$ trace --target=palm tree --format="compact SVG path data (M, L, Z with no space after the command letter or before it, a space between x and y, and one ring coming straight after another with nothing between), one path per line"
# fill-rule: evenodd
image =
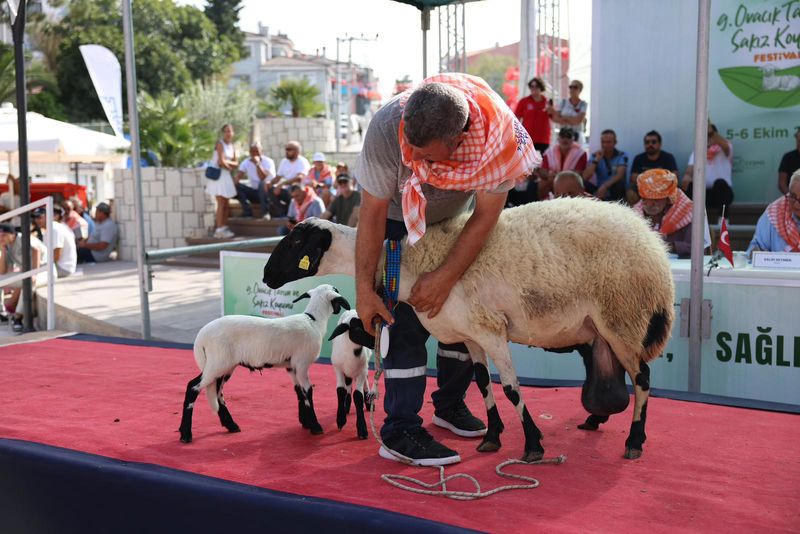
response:
M270 89L270 96L282 106L289 104L291 108L292 117L307 117L315 115L324 111L324 105L316 100L320 93L318 88L312 85L305 79L298 80L286 79Z
M16 79L13 48L4 47L0 49L0 102L9 102L16 103ZM57 84L54 77L41 62L35 61L26 65L26 70L25 75L27 91L30 95L32 89L39 88L57 93Z

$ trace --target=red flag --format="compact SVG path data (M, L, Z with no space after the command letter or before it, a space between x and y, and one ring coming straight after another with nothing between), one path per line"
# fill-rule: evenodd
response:
M718 246L718 250L722 251L724 255L728 260L733 268L734 265L732 251L730 246L729 235L726 220L723 216L720 232L720 238Z

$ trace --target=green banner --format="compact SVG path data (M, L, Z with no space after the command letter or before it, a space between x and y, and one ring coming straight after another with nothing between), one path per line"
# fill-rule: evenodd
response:
M719 0L711 3L711 14L709 72L709 116L722 134L732 142L734 149L733 172L732 178L737 202L769 202L778 197L777 174L782 155L795 147L794 135L800 126L800 9L800 0Z

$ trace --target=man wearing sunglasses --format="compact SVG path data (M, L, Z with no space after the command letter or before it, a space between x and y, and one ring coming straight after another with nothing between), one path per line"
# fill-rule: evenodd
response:
M800 252L800 169L796 169L789 181L789 192L770 204L758 220L753 238L747 250L748 257L755 250L761 250L777 252Z
M678 173L676 161L672 154L661 149L662 143L661 135L657 131L653 130L645 134L644 139L644 152L635 156L631 167L630 182L626 195L626 199L629 205L633 206L641 199L638 193L637 182L638 175L650 169L664 169L673 172L677 177Z

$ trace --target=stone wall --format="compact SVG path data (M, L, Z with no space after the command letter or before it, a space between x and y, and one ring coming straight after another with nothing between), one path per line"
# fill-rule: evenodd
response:
M267 118L254 120L254 137L261 142L263 154L273 159L277 165L284 156L286 142L297 139L302 145L302 152L310 161L313 153L319 151L326 153L335 151L335 138L334 123L333 119L317 118Z
M186 246L186 237L205 237L214 223L214 203L204 191L205 179L202 169L154 168L141 168L142 177L144 224L144 243L147 250ZM136 237L133 170L121 169L114 172L115 198L113 216L119 227L119 259L129 261L136 261Z

